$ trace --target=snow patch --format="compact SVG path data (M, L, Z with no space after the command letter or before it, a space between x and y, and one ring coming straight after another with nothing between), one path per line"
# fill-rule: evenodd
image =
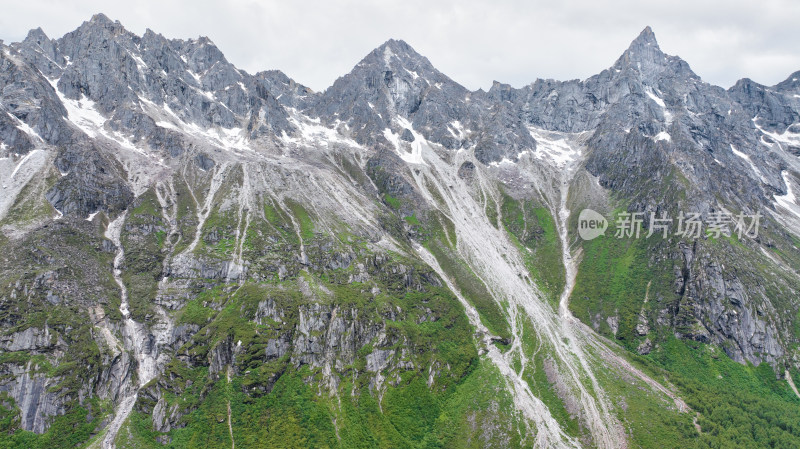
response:
M168 120L158 120L155 124L160 127L180 131L184 133L207 142L221 149L229 151L253 151L249 145L249 141L245 131L240 127L228 128L217 127L211 128L203 128L194 123L187 123L180 117L165 103L159 106L151 101L140 97L142 102L151 108L150 115L160 115Z
M58 80L49 80L53 88L67 111L67 120L73 123L86 134L90 137L95 138L98 134L98 132L103 133L102 129L107 120L97 109L95 102L81 95L81 100L75 100L67 98L57 87Z
M173 130L177 129L177 127L171 123L166 121L157 121L156 124L156 126L168 129L173 129Z
M656 141L671 141L671 137L667 132L663 131L662 131L652 138Z
M758 167L754 164L749 155L739 151L731 144L730 147L733 153L738 157L748 162L752 169L763 183L768 183L768 182Z
M505 157L503 157L499 162L495 161L494 162L490 162L489 165L493 167L499 167L503 165L513 165L514 163L513 161Z
M22 166L32 157L37 154L37 152L42 150L34 150L25 155L22 159L15 167L10 176L10 178L14 178L19 171Z
M31 137L36 139L41 142L44 140L39 136L37 132L32 129L28 124L11 114L7 113L9 117L10 117L17 122L16 127Z
M531 126L527 126L531 135L537 142L537 147L534 155L537 159L549 161L558 168L566 167L570 163L579 157L580 151L570 146L565 137Z
M385 138L393 144L397 153L405 162L414 164L427 165L422 155L423 148L430 148L430 146L424 137L413 129L413 125L405 118L397 116L393 120L402 128L408 129L412 133L414 140L409 144L411 152L405 151L406 143L400 140L398 135L394 133L387 127L383 133Z
M653 91L650 87L646 87L645 90L646 95L652 100L659 106L661 107L667 126L671 125L672 119L672 114L669 112L663 99L657 95Z
M252 151L249 145L243 129L238 127L232 128L202 128L194 123L184 123L183 130L189 134L200 139L205 140L224 150L233 151L231 150Z
M66 120L72 123L91 138L103 137L129 152L120 152L115 155L123 165L128 175L128 179L134 190L134 195L138 196L145 192L149 186L153 172L151 162L161 166L165 166L161 159L136 145L132 140L134 135L127 136L118 131L112 131L105 128L106 118L97 110L96 105L93 101L82 96L80 100L73 100L65 97L57 88L57 81L49 80L67 111ZM153 103L140 97L143 103L159 110Z
M283 130L281 138L284 142L296 144L305 143L303 144L327 147L332 143L346 145L352 147L359 147L358 143L340 134L336 129L342 122L337 120L333 128L325 127L319 118L309 118L293 108L288 108L290 115L289 120L299 132L299 136L293 137L287 135Z
M800 124L796 123L788 126L784 133L769 132L759 126L756 121L757 117L752 119L755 127L763 134L769 137L780 144L786 144L796 146L800 145L800 133L792 132L792 128ZM772 144L762 140L762 141L766 146L771 146Z
M138 71L143 74L144 70L148 67L141 57L129 51L127 51L129 55L135 62L137 66Z
M781 207L794 215L800 220L800 207L797 203L797 199L792 187L792 185L786 171L782 171L782 176L787 189L786 194L780 196L774 195L775 205Z
M192 71L187 69L187 73L191 76L193 77L197 84L202 86L202 79L200 75Z
M666 108L665 102L659 97L648 87L645 91L648 97L649 97L655 102L662 108Z
M385 128L383 132L384 137L391 143L392 143L395 148L399 150L400 148L400 140L398 135L392 132L390 128Z
M459 140L463 140L466 136L469 130L465 130L461 122L457 120L452 122L448 126L448 130L453 137Z

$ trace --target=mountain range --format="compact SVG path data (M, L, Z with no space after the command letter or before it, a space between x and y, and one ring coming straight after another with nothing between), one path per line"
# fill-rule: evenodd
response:
M496 81L488 91L465 89L402 40L385 41L323 92L316 92L276 70L250 74L236 68L208 38L169 39L148 29L141 37L100 13L57 40L36 28L22 41L0 47L0 448L178 448L699 447L797 447L800 443L800 394L792 381L800 369L800 72L771 87L744 78L728 89L705 83L681 58L663 53L648 26L609 68L585 80L537 80L519 89ZM724 232L661 232L660 223L693 214L706 223L724 218ZM606 234L587 241L578 232L585 208L612 223ZM614 234L626 217L641 217L640 238ZM759 217L755 227L742 234L737 217Z

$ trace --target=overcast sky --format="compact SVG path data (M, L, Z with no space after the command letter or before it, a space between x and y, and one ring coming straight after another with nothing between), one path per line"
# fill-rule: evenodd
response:
M0 0L0 37L7 43L22 40L29 29L41 26L50 37L58 37L74 29L100 11L140 36L148 27L170 38L210 37L232 63L252 73L268 69L280 69L299 82L321 91L350 70L362 57L389 38L403 39L431 61L438 69L470 89L489 88L494 79L520 87L538 78L583 79L609 67L646 25L652 26L663 51L683 57L704 80L727 88L740 78L747 77L771 86L800 68L800 2L795 0L724 1L678 0L653 2L628 0L534 1L416 0L368 2L363 0L263 1L241 0L218 2L203 0L134 0L116 3L99 0Z

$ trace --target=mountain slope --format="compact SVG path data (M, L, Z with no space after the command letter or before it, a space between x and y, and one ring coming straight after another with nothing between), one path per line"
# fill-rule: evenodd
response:
M443 74L403 41L389 40L323 92L315 93L276 70L251 75L235 68L208 39L171 40L148 30L141 38L100 14L60 39L50 39L39 29L0 52L0 167L4 193L0 206L0 348L0 444L4 447L715 447L736 444L792 447L799 440L800 408L789 382L797 372L799 223L795 81L767 87L743 80L728 91L702 82L680 58L663 54L648 27L610 68L584 81L541 81L519 89L497 83L487 92L470 92ZM642 212L645 232L655 226L648 214L761 212L765 221L758 238L665 236L661 238L580 240L576 232L580 211L587 206L605 214Z

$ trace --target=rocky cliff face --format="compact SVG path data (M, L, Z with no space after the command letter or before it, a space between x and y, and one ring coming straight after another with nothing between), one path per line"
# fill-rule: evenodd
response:
M642 422L680 444L699 436L686 411L713 421L712 413L692 399L699 394L676 376L662 385L660 377L686 375L668 359L677 340L719 347L734 361L766 366L780 377L797 368L800 208L793 193L800 190L798 75L770 88L744 79L728 90L704 83L681 58L664 54L648 27L610 68L584 81L538 80L520 89L496 82L488 92L471 92L443 74L403 41L389 40L323 92L316 93L277 70L251 75L235 68L207 38L175 41L150 31L139 37L101 14L57 40L33 29L23 42L0 46L0 254L0 428L15 446L39 447L162 444L175 447L277 445L281 437L311 447L517 447L645 447L654 442ZM758 238L665 236L660 238L579 240L576 231L578 212L586 206L604 213L642 213L645 233L656 225L649 216L726 212L764 215ZM625 349L650 358L638 367L628 362Z

